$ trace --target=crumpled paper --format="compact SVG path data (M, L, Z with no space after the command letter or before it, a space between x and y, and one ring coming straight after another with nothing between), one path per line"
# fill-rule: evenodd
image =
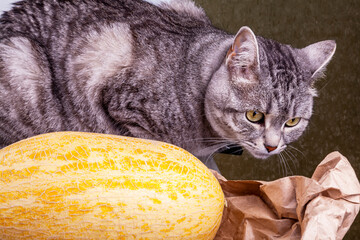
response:
M280 239L342 239L350 227L359 211L360 203L360 185L355 173L348 160L338 152L332 152L319 165L311 178L300 176L285 177L271 182L259 181L235 181L227 180L217 172L213 171L220 183L226 198L226 204L221 224L216 236L215 240Z

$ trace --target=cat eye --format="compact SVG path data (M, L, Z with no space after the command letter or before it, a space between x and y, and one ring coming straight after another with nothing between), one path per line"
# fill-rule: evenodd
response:
M246 113L246 117L250 122L255 123L259 123L263 122L264 118L264 114L260 112L256 111L247 111Z
M301 118L297 117L295 118L293 118L287 121L285 124L286 127L293 127L295 126L300 122Z

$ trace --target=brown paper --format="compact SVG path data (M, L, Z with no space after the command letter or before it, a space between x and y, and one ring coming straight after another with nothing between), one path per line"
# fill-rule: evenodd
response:
M300 176L285 177L271 182L259 181L233 181L227 180L217 172L213 172L219 181L226 198L226 204L221 225L215 238L219 240L256 239L342 239L350 227L359 211L360 203L360 185L355 173L347 159L338 152L332 152L319 165L311 178Z

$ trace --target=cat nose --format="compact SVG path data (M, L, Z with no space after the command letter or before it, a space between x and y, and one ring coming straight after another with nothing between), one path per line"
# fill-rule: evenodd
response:
M268 152L269 153L273 151L277 148L277 146L273 147L274 146L264 145Z

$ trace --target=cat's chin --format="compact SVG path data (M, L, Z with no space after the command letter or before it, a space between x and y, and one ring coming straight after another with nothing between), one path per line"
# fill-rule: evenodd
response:
M247 151L254 157L258 159L262 159L264 160L268 158L273 155L275 154L262 153L262 152L249 151L249 150Z
M264 160L271 156L270 154L255 153L251 153L251 155L258 159L263 159Z

